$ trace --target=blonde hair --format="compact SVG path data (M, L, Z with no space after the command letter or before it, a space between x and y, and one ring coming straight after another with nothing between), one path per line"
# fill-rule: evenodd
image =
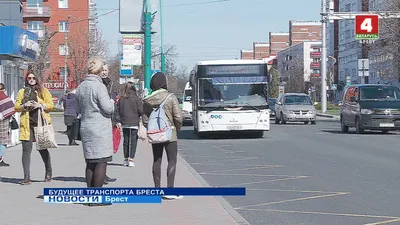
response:
M103 71L103 67L104 63L102 58L97 56L89 59L88 64L88 72L89 74L100 75L102 72Z

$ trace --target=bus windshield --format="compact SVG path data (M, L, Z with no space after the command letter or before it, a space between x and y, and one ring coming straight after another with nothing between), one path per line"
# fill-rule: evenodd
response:
M211 80L206 78L199 78L199 105L207 107L230 106L262 106L267 105L267 83L230 83L222 84L224 83L213 84Z

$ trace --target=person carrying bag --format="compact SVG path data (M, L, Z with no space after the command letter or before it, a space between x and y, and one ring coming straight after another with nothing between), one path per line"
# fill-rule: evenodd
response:
M12 122L16 119L12 116L16 113L14 108L14 104L12 100L6 95L5 91L5 85L2 83L0 83L0 166L9 166L9 164L4 161L7 145L11 144L11 131L15 126L16 125ZM16 123L17 128L18 130L18 123Z
M18 91L15 103L15 109L17 112L21 112L20 121L19 137L22 143L22 163L24 174L24 179L21 183L21 185L28 185L32 183L30 177L31 154L33 147L33 142L38 141L37 145L41 149L38 149L45 166L45 182L50 182L52 179L52 169L50 153L47 148L41 148L45 146L44 141L45 139L48 146L53 146L49 141L49 136L44 136L44 134L52 135L49 126L51 123L51 118L49 112L53 110L54 106L52 96L49 90L43 87L39 77L35 75L30 67L28 74L25 78L25 87ZM41 133L36 135L35 131Z
M54 130L52 125L48 124L47 120L43 117L44 112L42 108L39 109L38 118L38 126L34 127L34 131L36 142L37 150L40 150L52 148L57 148L58 146L56 142Z

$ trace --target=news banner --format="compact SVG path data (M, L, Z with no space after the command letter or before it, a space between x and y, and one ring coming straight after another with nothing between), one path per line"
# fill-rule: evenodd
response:
M45 203L83 203L81 204L90 203L113 203L111 204L119 203L123 204L136 203L161 203L163 196L173 195L188 196L246 196L246 189L237 187L227 188L204 187L204 188L195 187L193 188L44 188L44 192L43 195Z

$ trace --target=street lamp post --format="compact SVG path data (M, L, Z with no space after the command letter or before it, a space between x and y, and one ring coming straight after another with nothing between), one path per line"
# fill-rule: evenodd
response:
M327 0L322 0L321 5L322 9L321 12L322 32L322 39L321 60L321 105L322 113L325 113L327 109L326 83L326 79L327 73L326 75L327 61L327 50L326 46L327 28Z

